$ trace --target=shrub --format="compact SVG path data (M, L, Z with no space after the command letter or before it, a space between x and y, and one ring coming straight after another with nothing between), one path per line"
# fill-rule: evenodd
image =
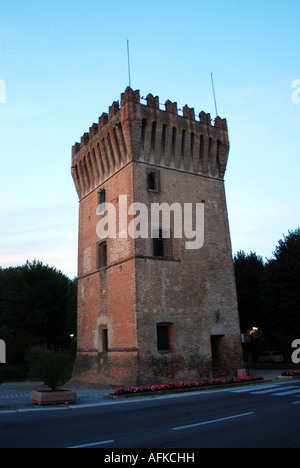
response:
M29 372L31 378L44 381L42 382L53 391L57 391L61 387L69 380L70 372L70 367L71 357L70 352L62 350L56 350L52 347L47 348L46 346L40 345L36 345L31 347L30 347L26 354L25 360L29 365Z

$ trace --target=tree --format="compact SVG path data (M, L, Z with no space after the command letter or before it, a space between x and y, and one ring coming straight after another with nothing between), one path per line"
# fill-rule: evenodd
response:
M25 358L29 365L29 370L30 376L34 379L41 379L45 385L53 391L57 391L61 387L70 379L71 369L70 363L72 363L71 353L62 349L57 350L52 347L47 347L44 345L35 345L30 347L26 353Z
M23 362L26 347L36 344L52 345L56 348L68 348L70 343L70 334L76 334L76 281L72 281L61 272L37 261L18 267L5 269L0 271L0 337L6 341L7 347L7 359L10 364L18 364Z
M274 254L274 258L267 262L265 274L265 281L263 297L263 313L265 325L271 336L281 343L290 346L293 340L300 338L300 322L299 318L300 310L300 227L296 231L289 231L288 236L284 236L283 240L280 240Z
M265 267L262 257L257 256L257 254L252 252L247 255L242 250L234 256L234 263L237 291L238 303L241 327L243 333L254 327L258 327L261 328L263 324L262 317L262 306L261 299L263 284L264 271Z

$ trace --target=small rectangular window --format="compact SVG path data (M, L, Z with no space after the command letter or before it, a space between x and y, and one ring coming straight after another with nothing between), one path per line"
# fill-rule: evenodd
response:
M160 176L159 171L154 171L148 171L147 174L147 184L148 190L149 192L160 193Z
M107 243L106 241L98 244L97 245L97 264L98 270L107 266Z
M159 237L153 239L153 256L156 257L163 257L165 249L164 248L164 240L162 236L162 231L160 228L159 233Z
M161 324L157 324L157 342L158 352L167 352L174 351L174 324L170 323L159 323Z
M153 256L156 257L165 257L169 258L172 257L172 242L170 232L168 236L162 229L158 229L158 236L157 233L153 232Z

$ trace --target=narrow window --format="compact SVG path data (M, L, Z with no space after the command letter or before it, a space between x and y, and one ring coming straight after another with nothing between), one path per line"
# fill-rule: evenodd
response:
M155 173L151 172L148 175L148 190L151 191L156 191L157 189L156 178Z
M98 270L107 266L107 243L106 241L98 244L97 245L97 251L98 249L97 256L97 264Z
M149 171L147 175L147 183L148 191L151 192L160 193L160 175L158 171Z
M105 189L101 189L98 193L98 204L105 204L106 202L106 189L104 188Z
M106 326L99 326L98 331L98 351L103 353L107 353L108 351L108 330Z
M170 323L159 323L161 324L157 324L157 342L158 352L169 352L174 350L173 342L174 340L174 325Z
M102 352L107 352L108 350L108 330L106 329L102 329Z
M163 257L164 255L164 240L162 236L162 231L160 228L159 233L159 237L153 239L153 256L156 257Z
M158 232L159 233L155 232L153 234L153 256L156 257L163 257L168 258L172 257L172 249L171 236L169 232L167 235L167 232L162 230L163 229L159 229Z

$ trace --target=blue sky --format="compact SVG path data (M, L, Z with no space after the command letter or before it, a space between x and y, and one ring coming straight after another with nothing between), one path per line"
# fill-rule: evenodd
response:
M292 82L300 77L299 54L300 32L300 4L298 0L246 0L242 2L235 0L138 1L66 0L15 0L11 2L0 1L0 78L6 85L5 103L0 102L0 263L2 267L14 266L35 258L58 268L73 278L77 271L77 241L78 201L70 173L71 147L128 86L126 40L130 39L132 88L140 89L142 97L150 93L160 96L160 101L177 101L179 108L187 104L199 112L203 110L215 116L210 76L213 71L219 115L228 119L231 148L226 180L226 186L233 250L253 251L270 259L279 239L290 230L299 228L300 104L292 101Z

